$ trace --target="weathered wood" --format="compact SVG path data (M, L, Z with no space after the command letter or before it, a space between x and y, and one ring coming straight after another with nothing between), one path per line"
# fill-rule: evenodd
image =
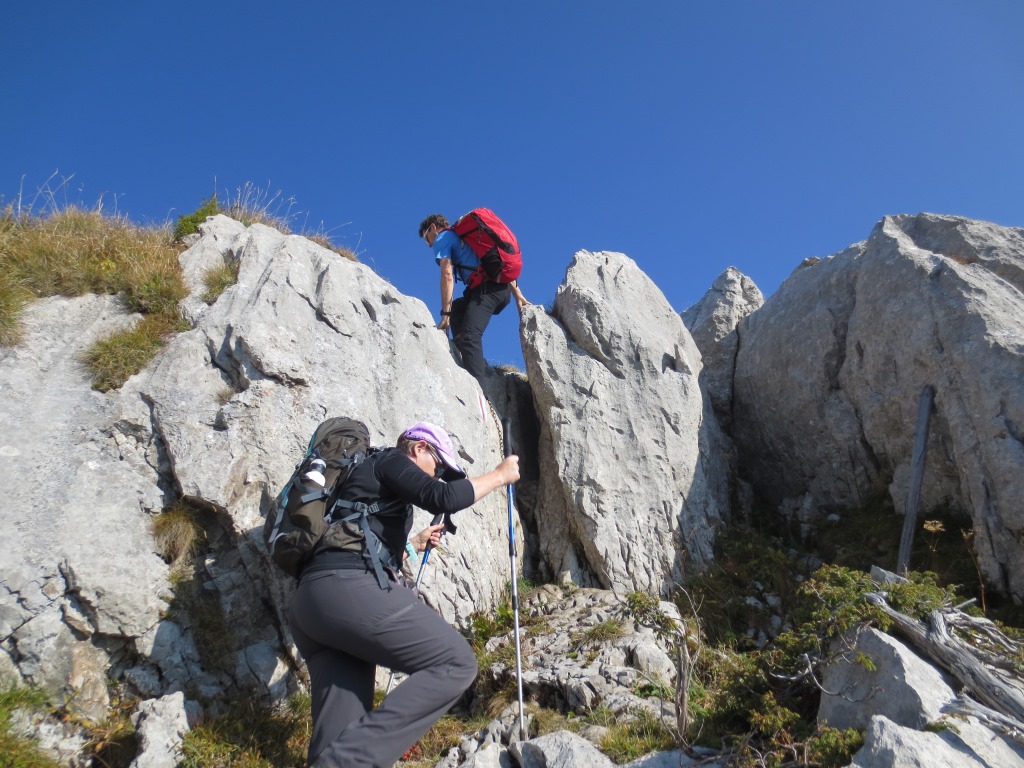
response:
M1024 684L1018 679L1010 680L988 668L982 661L975 656L973 648L948 632L944 618L940 611L935 611L929 616L930 627L892 608L881 594L867 593L865 598L892 619L898 630L922 652L954 677L985 705L1016 722L1016 727L1024 732Z
M962 715L974 717L991 730L1002 734L1019 744L1024 745L1024 732L1016 721L977 702L965 696L959 696L942 707L942 713L947 714Z
M920 394L917 428L913 450L911 476L904 522L900 544L896 571L897 575L906 576L909 569L909 563L916 521L927 448L927 442L934 392L932 385L926 385Z

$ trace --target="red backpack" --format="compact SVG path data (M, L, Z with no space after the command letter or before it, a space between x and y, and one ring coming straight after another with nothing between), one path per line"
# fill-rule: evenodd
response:
M516 237L499 217L488 208L476 208L458 219L451 229L470 246L480 259L480 266L471 274L466 282L468 288L474 288L486 280L499 283L511 283L520 276L522 268L522 256Z

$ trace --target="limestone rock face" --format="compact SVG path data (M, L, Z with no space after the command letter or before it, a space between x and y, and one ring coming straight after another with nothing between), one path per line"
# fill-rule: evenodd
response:
M741 320L761 307L765 301L761 292L753 281L734 267L728 267L714 282L709 290L699 301L682 313L682 319L702 355L704 385L720 423L727 431L731 428L732 414L733 376L740 340L737 328Z
M344 259L304 238L256 225L245 228L225 217L215 217L202 228L204 237L181 257L186 269L193 254L205 264L217 262L210 249L239 264L239 279L211 307L195 316L195 330L178 335L158 361L123 389L121 423L160 436L168 464L183 496L226 511L232 536L238 540L240 559L222 578L249 580L254 595L265 589L282 610L293 584L266 557L261 538L263 521L318 424L327 416L350 415L365 421L375 445L393 445L403 428L423 419L446 427L470 476L492 469L501 459L500 423L473 378L454 362L424 303L402 295L365 265ZM430 560L423 591L448 621L463 623L472 611L486 609L500 596L507 578L507 517L502 493L496 493L455 517L460 530ZM254 635L253 642L273 643L273 638ZM430 517L422 512L416 523L426 525Z
M742 474L776 504L796 499L795 506L822 508L856 506L869 494L888 488L899 512L905 507L920 393L926 384L936 389L921 504L923 513L945 504L973 524L976 551L988 580L1017 597L1024 596L1024 550L1019 543L1024 517L1020 502L1024 488L1024 231L955 217L923 214L884 218L865 241L810 266L800 267L760 309L740 323L741 343L736 361L733 425Z
M10 681L35 684L88 719L102 720L109 702L106 688L108 655L129 647L159 621L167 593L167 567L154 551L147 512L161 508L163 497L156 474L146 463L145 449L114 428L114 400L92 390L80 356L94 341L136 321L114 297L88 296L74 299L52 298L32 303L24 313L25 341L16 348L0 348L0 486L4 493L5 513L0 516L0 538L4 542L0 565L0 645L17 668Z
M137 322L116 297L53 298L35 302L25 311L25 343L0 350L0 479L8 512L0 517L5 552L0 558L0 674L4 684L36 684L86 719L102 720L108 707L107 680L117 679L145 698L186 690L209 699L244 689L277 699L294 687L294 664L283 610L294 584L269 561L260 538L263 520L318 423L329 415L353 415L367 421L377 445L392 445L402 428L422 419L446 426L471 476L491 469L502 459L499 420L472 377L457 366L423 303L403 296L365 267L298 237L216 216L202 227L204 234L181 259L192 295L183 306L195 328L174 338L150 365L116 393L93 392L80 356L93 342ZM456 516L460 531L432 555L421 591L448 620L462 625L472 611L489 609L502 594L508 579L508 526L504 494L500 492ZM210 646L172 585L152 531L153 517L182 497L201 510L205 552L194 582L199 597L222 613L230 635ZM203 272L226 263L239 265L239 280L210 307L200 300Z
M711 559L715 526L727 516L726 442L703 400L699 384L700 356L682 321L658 289L631 259L619 253L576 253L549 316L539 306L525 309L522 333L524 353L541 427L539 454L541 478L537 526L541 555L549 574L585 585L656 591L681 578L685 566L701 567Z

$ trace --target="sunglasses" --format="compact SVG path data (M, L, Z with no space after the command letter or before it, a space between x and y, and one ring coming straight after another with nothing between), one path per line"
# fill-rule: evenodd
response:
M434 478L439 480L443 476L446 470L446 466L434 448L428 443L426 443L429 452L435 462Z
M433 225L423 232L422 238L429 247L430 243L428 238L430 233L433 228Z

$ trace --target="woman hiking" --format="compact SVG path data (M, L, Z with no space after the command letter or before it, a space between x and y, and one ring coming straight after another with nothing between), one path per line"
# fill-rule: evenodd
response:
M431 525L410 538L414 505L434 515L448 515L468 507L496 489L519 480L518 456L508 456L492 471L471 479L458 464L450 436L439 427L422 421L404 430L395 447L372 453L355 467L337 495L348 502L374 505L397 512L370 516L371 546L363 538L351 547L319 550L304 568L289 610L290 630L309 671L313 726L308 758L314 768L390 768L459 698L475 679L477 664L468 641L399 581L398 568L405 557L438 545L446 523ZM375 709L372 702L377 664L408 675ZM384 587L375 572L371 550L377 546L387 567Z

